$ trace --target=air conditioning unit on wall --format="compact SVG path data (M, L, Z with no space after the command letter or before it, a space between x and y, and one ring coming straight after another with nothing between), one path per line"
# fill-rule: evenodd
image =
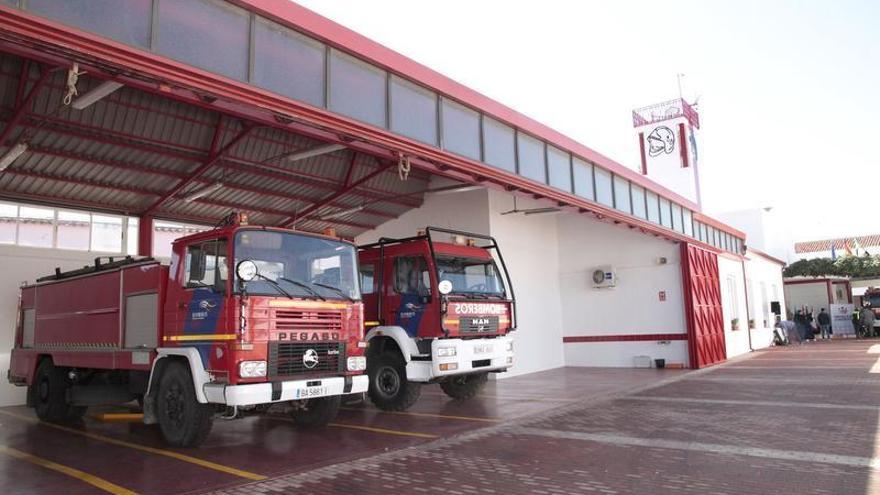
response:
M612 266L608 265L609 266L601 266L596 268L592 271L591 280L594 288L611 288L616 286L616 276Z

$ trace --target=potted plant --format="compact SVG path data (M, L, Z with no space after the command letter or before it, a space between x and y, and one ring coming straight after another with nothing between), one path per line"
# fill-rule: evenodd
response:
M739 330L739 318L733 318L731 321L731 329L734 331Z

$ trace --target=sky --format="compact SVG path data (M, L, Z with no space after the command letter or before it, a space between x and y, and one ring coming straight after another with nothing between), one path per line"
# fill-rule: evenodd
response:
M880 1L706 1L702 0L642 1L547 0L537 1L493 0L298 0L303 5L559 131L635 170L639 168L638 142L632 128L631 109L678 97L677 74L681 74L684 99L697 102L700 115L700 172L704 212L710 214L757 207L773 207L775 216L789 227L795 240L880 233L880 216L871 212L880 183L872 173L880 170L878 155L880 118Z

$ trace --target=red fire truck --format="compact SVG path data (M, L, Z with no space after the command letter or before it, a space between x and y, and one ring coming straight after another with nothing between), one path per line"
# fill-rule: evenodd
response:
M403 239L382 239L376 243L358 247L367 328L369 395L374 404L385 410L406 410L419 398L421 383L438 383L446 394L459 400L475 396L485 383L490 372L503 372L513 365L513 339L508 333L515 329L515 299L506 266L494 238L478 234L428 227L423 234ZM437 236L448 236L448 242L438 242Z
M877 329L880 325L880 287L868 287L865 292L862 299L863 303L869 304L871 309L874 313L875 317L874 328Z
M112 260L69 272L57 272L21 289L18 324L8 377L12 384L28 387L28 405L34 407L39 419L56 422L79 419L90 405L143 401L145 424L158 423L167 443L174 446L196 446L206 438L216 414L230 418L246 412L259 412L276 403L287 403L295 421L304 426L324 425L335 417L343 394L364 393L367 388L364 330L355 245L333 238L276 228L248 226L244 215L231 215L229 221L215 229L175 240L170 266L148 258Z

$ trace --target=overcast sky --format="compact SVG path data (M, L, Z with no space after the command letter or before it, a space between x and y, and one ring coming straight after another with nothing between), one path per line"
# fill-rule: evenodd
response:
M709 213L771 205L790 222L796 240L879 232L880 164L878 157L880 122L880 1L647 1L357 0L299 0L301 4L552 127L630 167L638 167L638 145L631 123L631 109L678 97L676 73L683 73L684 97L690 101L698 97L701 117L700 160L704 210Z

